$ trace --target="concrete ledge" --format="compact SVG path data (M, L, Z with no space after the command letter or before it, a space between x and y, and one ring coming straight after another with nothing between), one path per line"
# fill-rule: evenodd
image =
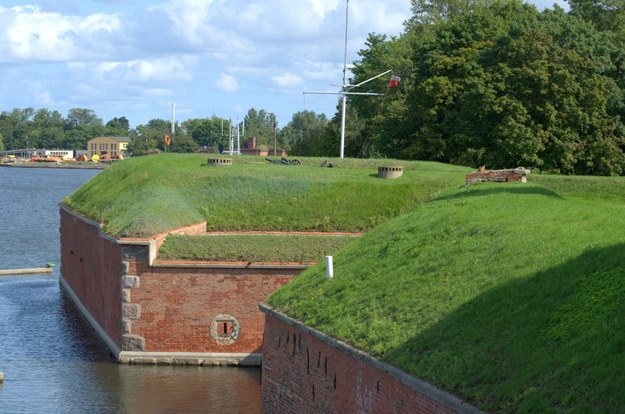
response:
M249 354L243 353L196 353L174 352L137 352L123 351L119 354L118 361L121 363L126 363L132 365L171 365L194 366L260 366L261 362L262 354L258 353L253 353Z
M29 275L46 274L50 274L53 272L53 268L26 268L22 269L0 269L0 276L14 276Z
M265 269L288 270L292 269L299 270L303 270L315 265L316 264L280 264L258 263L236 262L211 262L189 261L165 261L158 260L151 264L155 268L177 268L200 269Z

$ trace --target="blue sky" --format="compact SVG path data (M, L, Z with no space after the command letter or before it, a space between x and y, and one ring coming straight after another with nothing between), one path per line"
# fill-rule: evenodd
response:
M70 108L92 108L105 123L114 117L126 116L133 127L155 118L171 119L172 102L176 101L176 120L213 116L242 119L250 108L276 113L280 127L288 123L295 112L309 110L333 116L338 98L332 95L303 95L304 90L338 91L342 77L345 25L345 0L80 0L3 0L0 6L0 111L29 107L57 110L65 116ZM398 36L403 31L403 21L410 16L410 0L350 0L347 63L355 60L369 32ZM566 8L564 0L533 0L539 9L559 4Z

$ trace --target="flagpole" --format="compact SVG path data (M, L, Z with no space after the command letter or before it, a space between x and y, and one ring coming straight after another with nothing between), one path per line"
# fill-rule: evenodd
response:
M344 157L345 135L346 119L346 100L347 84L346 80L347 76L346 74L347 70L347 50L348 28L348 15L349 0L346 0L345 25L344 52L344 66L343 70L342 91L342 114L341 118L340 141L340 158L343 159Z
M347 80L347 50L348 34L349 0L346 0L345 23L344 54L344 59L343 76L341 88L340 92L308 91L310 92L304 91L303 94L330 94L339 95L341 98L341 115L340 138L340 158L344 158L346 118L347 95L382 96L385 95L381 93L365 92L350 92L351 88L357 87L380 77L391 72L391 70L386 71L364 81L356 85L348 85Z

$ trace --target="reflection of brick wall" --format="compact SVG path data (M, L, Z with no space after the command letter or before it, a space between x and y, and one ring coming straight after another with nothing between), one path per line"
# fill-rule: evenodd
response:
M261 309L266 315L261 386L261 412L274 414L289 413L347 413L354 412L391 413L479 413L477 409L450 395L393 367L379 362L371 357L325 335L261 305Z
M62 284L101 337L122 362L147 363L214 364L258 364L263 339L264 316L258 309L258 304L271 293L289 281L305 267L300 265L260 265L154 261L155 251L163 242L165 234L148 239L115 239L99 233L99 224L88 221L63 208L61 214ZM202 224L181 229L172 233L198 234L205 232L206 224Z

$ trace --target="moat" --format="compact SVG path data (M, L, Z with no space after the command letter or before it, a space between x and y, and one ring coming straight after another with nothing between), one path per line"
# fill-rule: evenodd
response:
M107 413L198 412L253 413L259 411L259 368L223 368L119 365L112 360L108 350L59 286L59 217L58 202L100 171L94 170L3 168L0 172L0 197L3 201L0 217L0 239L2 243L0 269L40 267L49 262L56 262L52 276L0 277L0 369L5 375L4 383L0 385L0 412L23 413L74 413L90 412Z

